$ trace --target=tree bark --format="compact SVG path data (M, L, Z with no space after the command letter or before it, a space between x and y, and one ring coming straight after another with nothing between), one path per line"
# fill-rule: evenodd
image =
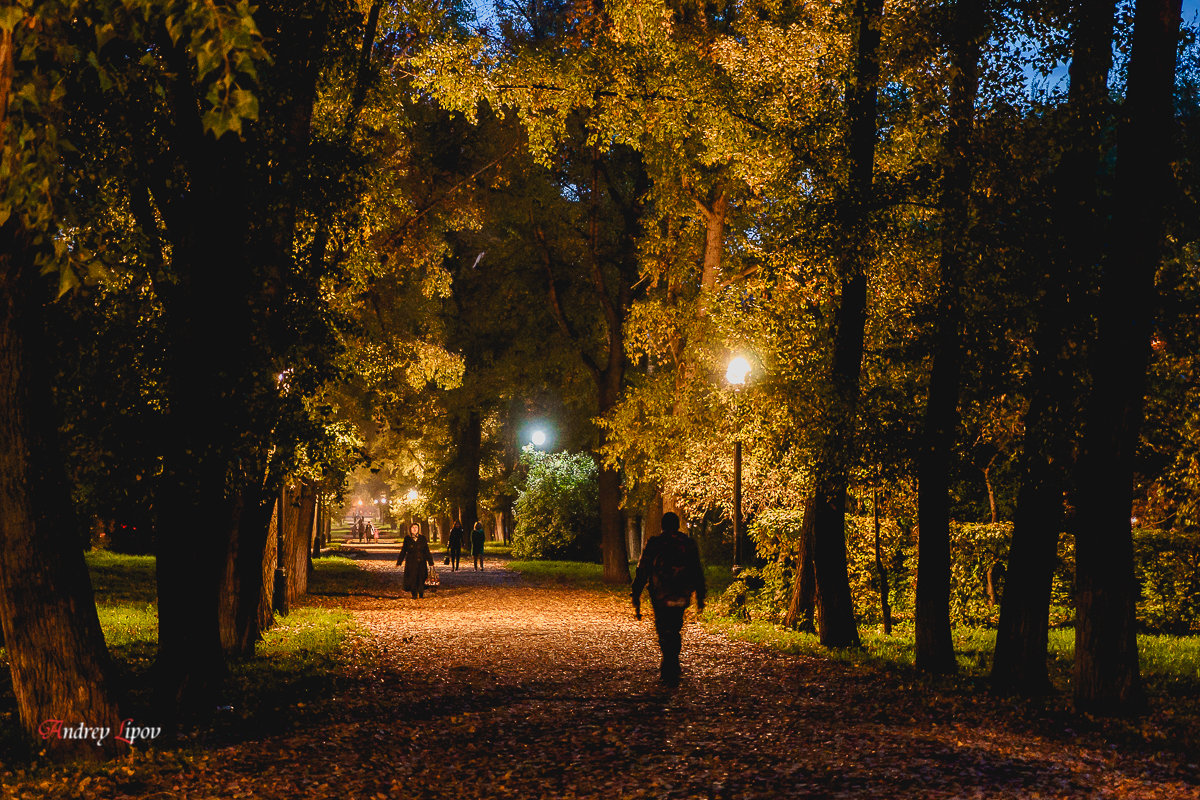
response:
M816 632L815 620L816 598L812 527L815 519L812 507L815 501L815 495L809 495L802 517L801 530L795 562L795 574L792 594L784 621L785 627L807 632Z
M258 490L243 492L236 524L238 531L231 545L221 597L221 639L225 655L234 658L248 658L253 655L255 646L273 619L270 607L271 581L264 581L263 565L269 554L273 565L274 553L267 553L273 504ZM262 613L265 600L267 614Z
M880 530L880 519L878 501L878 488L873 493L873 509L874 552L881 606L881 612L885 635L890 635L892 626L891 608L889 598L889 591L888 574L882 554Z
M50 293L24 246L13 218L0 229L0 628L7 653L20 724L30 745L36 740L54 758L96 758L114 755L119 745L114 736L120 725L112 668L97 615L91 583L80 546L81 537L58 444L58 427L51 390L52 355L39 345L53 340L44 327L44 309ZM99 745L93 740L39 737L39 729L48 720L62 720L65 725L107 726L113 732ZM0 43L0 67L12 65L7 31Z
M1018 497L991 678L995 690L1037 696L1050 690L1047 665L1049 603L1058 539L1064 523L1064 493L1072 463L1078 419L1074 404L1081 382L1068 340L1086 335L1079 298L1085 296L1086 274L1100 257L1100 193L1097 181L1104 152L1103 131L1109 114L1107 77L1112 65L1114 2L1083 3L1073 27L1068 118L1071 140L1057 174L1055 205L1065 233L1058 261L1063 266L1047 279L1037 318L1035 357L1029 391L1030 403L1024 422L1021 484Z
M468 535L478 520L479 475L482 441L482 416L478 410L472 408L460 423L456 467L461 481L459 494L456 500L460 512L459 520Z
M1145 701L1139 672L1135 607L1138 591L1134 576L1131 520L1134 459L1143 412L1146 375L1157 300L1155 278L1164 254L1166 201L1172 187L1171 160L1174 120L1173 97L1180 18L1180 0L1137 0L1126 96L1118 135L1116 236L1103 271L1099 315L1099 339L1092 365L1093 387L1082 449L1076 560L1077 609L1074 696L1078 708L1104 712L1140 711Z
M847 194L839 204L839 226L845 239L838 256L841 290L833 330L833 358L830 372L831 394L827 405L824 437L815 467L812 535L818 630L822 644L828 647L856 647L860 645L848 577L845 531L845 513L850 467L854 450L854 437L865 334L868 269L872 259L868 202L872 193L879 75L879 45L883 0L856 0L854 8L856 35L856 59L846 92L848 177ZM803 580L794 584L799 592Z
M957 670L950 623L950 589L951 569L949 504L951 463L958 420L958 401L962 367L961 339L963 324L962 294L970 239L970 194L973 172L972 146L979 63L985 24L983 0L956 0L953 26L952 71L944 158L949 162L944 172L940 208L943 224L939 271L940 287L935 327L933 363L919 459L918 500L918 556L915 613L915 666L920 671L951 674Z

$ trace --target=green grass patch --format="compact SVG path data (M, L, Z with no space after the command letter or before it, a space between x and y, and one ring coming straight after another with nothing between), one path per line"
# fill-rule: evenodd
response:
M603 581L603 565L589 562L546 560L515 560L508 562L507 567L518 572L526 579L536 584L566 586L581 589L627 594L629 590L629 584L610 584ZM732 581L732 576L728 567L717 565L705 568L707 594L711 597L723 592ZM635 575L636 561L629 564L630 579Z
M97 601L111 604L134 603L144 605L156 602L155 557L128 555L105 551L91 551L85 555Z
M344 595L361 586L365 575L354 560L338 555L328 555L313 560L314 571L309 581L309 592L313 594L334 595Z
M815 634L787 630L776 624L765 622L745 622L711 615L705 620L709 627L735 639L757 643L781 652L890 669L911 669L915 661L914 627L909 623L894 626L891 635L884 635L880 627L860 628L861 649L828 649L822 646ZM1152 691L1175 693L1200 691L1200 637L1179 637L1159 635L1139 635L1138 640L1143 680ZM974 681L987 678L991 670L996 634L994 629L975 627L958 627L953 632L955 650L962 680ZM1048 666L1052 682L1062 690L1068 689L1074 654L1074 631L1068 627L1050 630Z
M627 591L627 586L605 583L603 579L603 566L599 564L573 561L543 560L516 560L508 562L507 567L521 574L523 578L538 585L553 585L590 590L613 591Z
M268 673L277 672L291 673L289 680L297 673L320 672L327 670L346 637L356 627L351 613L342 610L312 607L297 607L286 616L276 615L275 624L264 636L257 649L255 659L238 666L244 671L268 677Z

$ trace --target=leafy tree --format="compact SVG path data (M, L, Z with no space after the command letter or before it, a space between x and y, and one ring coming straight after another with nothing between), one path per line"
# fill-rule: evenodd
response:
M513 554L519 558L559 558L582 557L590 559L596 556L599 530L597 466L595 460L586 453L544 453L527 446L522 452L520 462L523 479L517 489Z

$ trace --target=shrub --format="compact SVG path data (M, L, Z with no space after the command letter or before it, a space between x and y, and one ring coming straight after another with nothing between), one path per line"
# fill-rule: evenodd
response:
M521 457L526 474L524 485L518 488L514 511L515 521L512 548L512 555L518 559L541 558L577 558L594 559L598 557L599 530L597 468L593 459L587 454L543 453L528 447Z
M1200 538L1192 531L1134 529L1135 573L1141 592L1138 608L1138 620L1141 627L1150 631L1178 634L1200 632Z

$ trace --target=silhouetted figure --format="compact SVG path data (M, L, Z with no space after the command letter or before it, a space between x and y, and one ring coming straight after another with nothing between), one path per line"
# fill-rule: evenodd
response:
M477 520L471 533L471 546L473 558L473 567L479 571L483 571L483 561L485 537L485 532L482 523Z
M449 561L453 571L457 571L459 568L461 552L464 542L464 531L460 523L456 521L453 526L448 535L447 543L449 555Z
M396 565L404 567L403 589L410 592L413 599L423 597L426 580L429 574L428 567L434 565L427 538L423 535L419 524L413 523L408 534L405 538Z
M680 531L680 519L674 512L668 512L662 516L662 533L652 537L647 541L638 564L632 588L632 598L636 619L641 619L640 596L647 583L654 616L655 626L662 655L660 671L663 683L673 687L678 684L681 672L680 657L682 642L681 633L685 611L695 593L698 611L704 610L706 592L705 581L697 546L693 539Z

